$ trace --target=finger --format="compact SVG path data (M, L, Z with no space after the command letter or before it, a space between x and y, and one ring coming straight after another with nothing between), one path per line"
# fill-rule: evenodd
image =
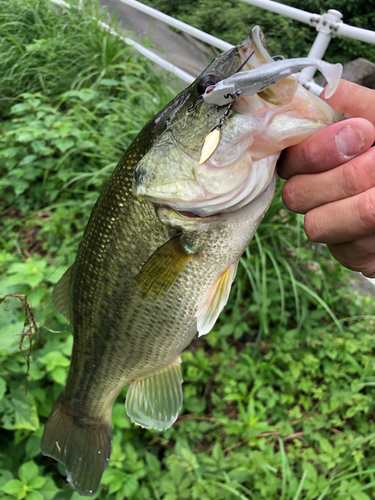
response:
M321 93L320 98L329 104L334 109L347 118L358 117L365 118L375 125L375 90L366 88L351 82L345 80L341 80L337 89L330 99L324 99L324 91Z
M360 118L355 118L337 123L320 130L308 139L300 144L284 150L278 163L278 175L284 179L288 179L295 174L314 173L329 170L345 162L369 149L374 142L375 138L375 127L367 120Z
M290 210L299 213L306 213L316 207L354 196L375 187L375 146L361 155L352 159L348 162L331 170L317 174L311 174L297 175L291 178L284 184L282 192L282 198L285 206Z
M324 205L313 209L306 214L304 222L304 228L307 235L310 240L316 242L320 242L329 244L346 242L369 236L375 232L375 187L358 195L349 198Z
M375 235L371 235L354 241L337 244L327 245L333 257L345 267L351 270L363 273L366 277L375 277Z

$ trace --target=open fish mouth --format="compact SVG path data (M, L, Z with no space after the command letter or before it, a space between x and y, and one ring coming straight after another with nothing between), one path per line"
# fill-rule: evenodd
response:
M247 38L237 48L236 64L225 78L219 71L215 77L215 60L190 88L196 87L200 95L193 105L188 108L182 121L169 127L161 137L159 141L141 160L136 169L133 186L135 195L172 208L181 213L190 213L202 218L224 212L235 212L256 199L267 189L274 175L277 160L282 150L305 139L321 128L335 121L335 114L330 107L301 87L290 74L308 65L313 64L315 60L302 59L274 61L267 51L262 31L256 25ZM234 99L232 94L223 92L222 97L230 99L227 105L215 100L209 101L218 89L235 88L238 82L245 86ZM317 62L331 80L332 88L337 85L340 71L339 65ZM247 86L251 84L254 73L256 93L249 93ZM200 132L199 137L195 128Z

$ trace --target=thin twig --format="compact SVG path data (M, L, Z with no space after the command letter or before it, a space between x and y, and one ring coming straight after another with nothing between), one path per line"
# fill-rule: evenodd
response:
M27 397L28 383L28 377L30 369L30 364L32 347L32 343L34 339L38 333L38 329L34 313L30 302L27 295L21 294L10 294L0 297L0 304L3 303L6 298L13 298L19 301L21 305L14 309L23 308L25 312L25 316L24 325L22 331L20 335L20 340L19 347L22 354L27 364L26 382L25 389L25 394ZM23 342L27 336L29 340L29 345L27 357L23 350ZM6 305L5 310L8 310Z
M335 434L343 434L343 432L337 429L331 427L329 428L328 429L328 430Z

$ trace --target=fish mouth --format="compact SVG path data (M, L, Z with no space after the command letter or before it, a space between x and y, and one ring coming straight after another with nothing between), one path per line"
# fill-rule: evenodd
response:
M183 150L183 145L178 142L172 133L168 138L168 147L173 157L179 164L178 178L168 169L168 165L164 161L162 169L155 176L153 169L147 169L148 165L156 165L157 148L149 153L150 157L142 159L138 166L134 178L133 189L136 196L147 199L160 205L170 207L183 217L190 218L201 218L239 210L266 189L273 175L275 160L272 166L268 161L253 161L251 150L254 140L254 131L261 132L262 127L257 119L247 113L242 115L236 113L223 126L219 143L211 157L201 165L197 159ZM161 149L163 156L167 155L166 149Z

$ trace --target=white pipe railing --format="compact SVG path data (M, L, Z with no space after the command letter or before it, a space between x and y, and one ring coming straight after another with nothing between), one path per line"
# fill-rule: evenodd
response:
M271 11L278 14L284 15L292 19L309 24L312 26L316 25L319 21L320 15L307 12L293 7L269 0L240 0L251 5L259 7L265 10Z
M316 27L324 15L315 14L292 7L270 0L240 0L248 4L256 6L269 11L277 13L308 24ZM343 36L359 40L365 42L375 44L375 32L366 29L354 27L340 22L338 22L331 27L334 36Z
M323 59L326 50L332 38L336 36L344 36L375 44L375 32L345 24L341 21L342 13L332 9L322 15L308 12L270 0L240 0L248 4L286 16L290 18L316 27L318 34L308 56L319 59ZM148 15L180 30L210 45L225 51L234 46L157 10L143 4L136 0L118 0ZM118 37L127 44L132 46L143 55L174 74L189 84L196 78L133 40L118 33L107 24L101 21L96 21L103 29ZM313 79L316 69L309 66L296 75L299 82L315 94L319 95L323 88L315 83ZM51 2L69 9L71 5L63 0L50 0Z
M344 23L340 23L338 27L336 32L337 36L342 36L358 40L363 42L375 44L375 32L365 29L352 26Z
M99 20L98 23L104 30L117 37L123 41L128 45L132 46L138 51L146 57L155 62L160 66L175 74L177 76L184 81L188 83L192 83L195 79L195 77L174 65L138 43L131 39L127 37L121 35L113 29L107 24Z
M371 43L375 43L375 33L371 31L360 28L356 28L345 24L341 21L342 13L332 9L322 15L308 12L270 0L240 0L246 3L267 10L280 14L285 15L295 20L306 23L317 28L318 33L308 57L323 59L325 53L332 38L336 36L346 36ZM120 0L121 2L139 10L149 15L181 30L207 43L223 50L226 50L234 46L219 39L143 4L136 0ZM311 67L307 67L298 74L296 76L299 82L311 91L319 95L323 88L312 81L317 68Z
M166 23L167 24L187 33L196 38L208 44L225 51L235 46L206 33L187 24L161 12L148 6L141 3L135 0L119 0L119 1L147 14Z
M331 9L328 12L322 15L316 27L318 33L307 57L315 58L323 60L326 51L332 38L332 35L334 27L341 23L342 14L338 11ZM302 85L312 81L317 69L313 67L308 67L301 71L299 75L299 81Z

